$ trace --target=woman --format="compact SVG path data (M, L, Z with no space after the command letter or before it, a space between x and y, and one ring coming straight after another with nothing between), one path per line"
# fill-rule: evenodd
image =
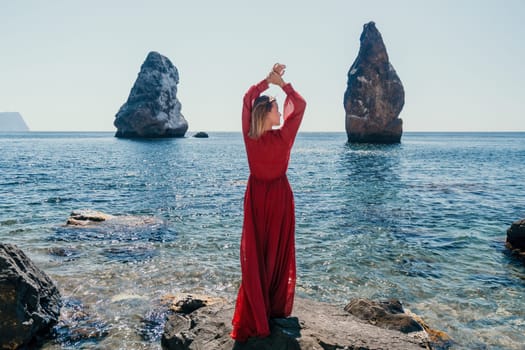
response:
M305 110L306 102L294 89L290 83L285 83L282 77L286 65L276 63L267 78L250 88L244 96L242 116L242 129L250 170L250 174L244 198L244 218L240 252L241 258L242 281L239 291L232 323L233 325L232 338L243 343L250 337L265 337L270 335L269 319L289 316L292 311L296 276L294 235L295 221L293 194L286 175L291 150ZM272 129L280 124L280 114L275 99L260 94L268 88L270 83L280 86L287 95L284 105L284 125L279 129Z

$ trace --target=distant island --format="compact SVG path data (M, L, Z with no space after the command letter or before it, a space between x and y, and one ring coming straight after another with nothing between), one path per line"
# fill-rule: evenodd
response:
M16 112L0 112L0 132L20 132L29 131L28 127L20 113Z

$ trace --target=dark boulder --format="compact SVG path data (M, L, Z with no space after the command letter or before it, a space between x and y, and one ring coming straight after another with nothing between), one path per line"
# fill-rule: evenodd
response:
M181 112L181 104L176 95L179 78L178 70L168 58L156 52L150 52L142 66L134 85L127 100L117 113L114 124L117 128L116 137L129 138L151 138L174 137L184 137L188 128L188 124Z
M525 219L524 219L513 222L512 225L508 228L507 233L506 246L519 256L525 258Z
M57 288L49 277L41 270L15 245L0 243L0 344L3 349L15 349L26 345L33 341L39 336L44 336L50 332L52 328L58 321L60 315L61 301L61 296Z
M373 22L366 23L360 38L360 50L348 73L347 88L344 95L344 106L346 114L346 130L349 142L380 143L399 143L402 135L402 121L398 117L404 105L404 88L395 70L391 64L381 35Z

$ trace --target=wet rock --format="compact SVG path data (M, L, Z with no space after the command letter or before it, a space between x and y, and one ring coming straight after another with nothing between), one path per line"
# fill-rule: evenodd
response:
M70 251L65 248L61 247L51 247L53 248L48 248L49 255L50 254L59 257L67 257L73 255L73 252Z
M513 222L512 225L508 228L507 233L506 246L513 251L518 255L525 257L525 219L524 219Z
M405 313L400 301L394 299L387 301L379 302L366 299L353 299L345 306L344 310L357 317L381 328L395 330L406 333L422 331L423 327L411 317Z
M114 124L117 128L116 137L131 138L184 137L188 128L188 124L181 112L181 104L176 95L179 78L178 70L168 58L156 52L150 52L142 66L134 85L127 100L117 113Z
M138 332L142 339L146 341L155 342L160 341L164 330L164 326L169 313L169 311L163 310L159 311L157 310L153 310L148 312L145 316L141 318L140 325Z
M362 321L350 314L337 307L327 304L304 299L296 299L292 318L270 320L271 334L268 338L251 338L245 343L234 342L229 336L234 308L234 302L223 301L199 308L189 314L176 313L168 316L161 342L164 349L234 349L238 350L253 349L354 349L420 349L428 346L428 335L423 331L406 334L398 331L383 329Z
M428 337L428 347L436 349L447 349L454 344L453 340L444 332L430 328L423 319L409 310L405 310L399 300L393 299L386 301L375 301L360 298L351 300L344 308L349 313L362 320L366 321L375 326L386 329L394 330L405 333L419 333L424 330Z
M197 132L197 133L193 135L193 137L198 138L207 138L210 136L205 132Z
M90 310L80 301L75 299L66 299L60 317L59 323L53 329L53 335L54 341L62 345L79 347L84 343L88 342L99 341L106 337L109 333L109 325L96 316L92 314Z
M48 253L53 256L56 257L61 258L62 261L67 261L65 262L73 261L80 257L81 253L78 249L74 248L66 247L50 247L52 248L48 248Z
M112 246L105 252L109 255L126 257L128 252L134 253L146 257L157 254L158 253L143 243L147 242L165 242L175 240L175 231L162 220L158 218L150 216L112 215L96 211L88 210L81 210L73 212L67 220L66 225L58 228L55 235L49 240L71 242L78 241L95 240L100 241L111 240ZM124 250L120 247L113 246L117 242L130 243L133 245Z
M412 318L421 325L427 334L429 341L429 348L434 349L438 349L443 350L452 348L455 345L457 345L449 335L442 331L431 328L420 316L413 313L409 310L405 309L405 313Z
M14 245L0 243L0 343L3 349L13 349L27 345L38 337L47 335L58 320L62 303L60 294L53 281L26 256L24 252Z
M114 216L97 211L91 210L83 210L73 211L70 216L67 220L66 225L79 226L84 226L102 222L110 219L115 218Z
M346 130L349 142L384 143L399 143L402 135L402 121L398 117L404 105L404 88L395 70L391 64L381 34L377 29L374 22L365 23L360 39L360 50L348 73L347 88L344 95L344 106L346 114Z
M72 212L67 220L66 225L71 226L89 226L102 224L109 225L117 225L134 227L158 224L162 223L162 220L156 218L147 216L148 217L134 216L128 215L116 216L101 212L92 210L80 210Z
M211 305L219 303L223 303L227 300L220 298L215 298L208 296L204 295L186 294L179 294L177 295L165 295L161 301L163 305L167 305L170 310L177 313L189 314L198 309L202 307Z

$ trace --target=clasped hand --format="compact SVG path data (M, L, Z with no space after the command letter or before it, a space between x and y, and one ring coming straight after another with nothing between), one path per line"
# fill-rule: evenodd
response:
M271 72L268 74L267 79L268 83L277 85L282 87L285 83L282 77L285 71L286 65L278 63L275 63L273 67Z

